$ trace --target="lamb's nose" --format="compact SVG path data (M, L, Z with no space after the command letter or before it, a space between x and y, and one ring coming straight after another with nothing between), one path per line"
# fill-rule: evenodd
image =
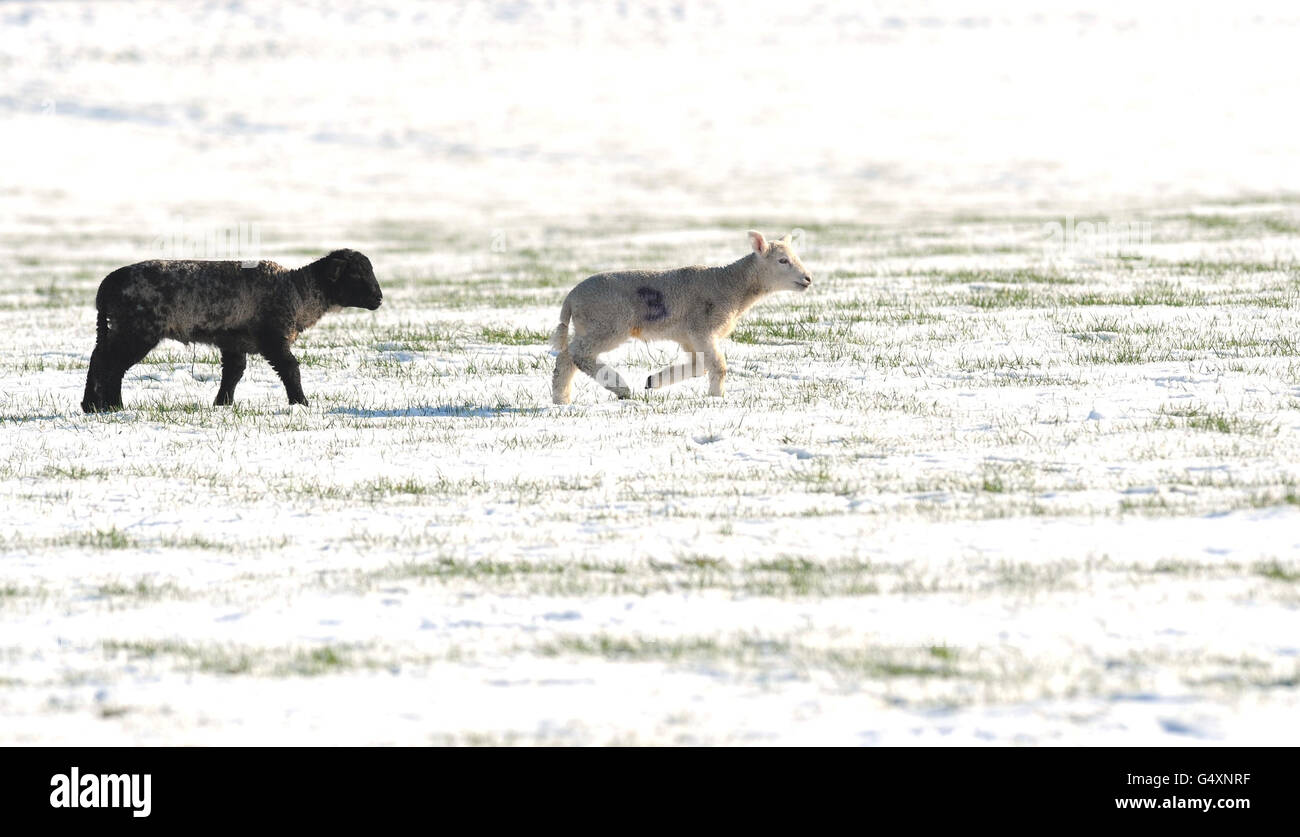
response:
M804 278L807 283L811 284L812 280L812 279L811 275L805 275Z

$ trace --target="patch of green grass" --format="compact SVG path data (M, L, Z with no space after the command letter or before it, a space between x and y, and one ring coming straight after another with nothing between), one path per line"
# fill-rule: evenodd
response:
M964 299L965 304L984 310L1008 308L1041 307L1050 304L1050 300L1036 294L1027 288L1019 287L991 287L971 290Z
M942 283L963 284L1026 285L1078 285L1084 281L1083 277L1071 275L1057 271L1044 271L1021 268L1011 269L968 269L924 271L918 274L932 278Z
M740 325L731 335L732 340L739 343L756 344L776 342L814 343L839 342L861 342L860 338L854 336L852 322L836 321L812 323L788 320L776 321L759 319Z
M55 309L61 309L75 306L85 302L84 291L77 288L71 288L61 283L52 282L36 286L33 290L37 298L36 307Z
M1271 262L1249 261L1237 261L1181 260L1166 262L1153 260L1150 264L1151 268L1167 268L1179 273L1199 277L1209 276L1217 278L1227 275L1285 272L1296 267L1295 261L1274 258Z
M136 414L141 418L147 420L174 424L195 416L212 412L212 408L209 401L180 401L169 398L163 400L146 402L127 406L127 410ZM114 416L111 412L108 416Z
M1214 231L1232 236L1247 236L1253 233L1261 232L1290 235L1300 232L1300 227L1288 218L1281 217L1273 213L1261 215L1243 214L1203 214L1189 213L1181 217L1194 228Z
M63 466L50 464L46 466L39 472L39 476L52 479L82 480L91 478L104 479L110 477L110 472L103 468L90 468L75 464L70 464Z
M456 350L462 349L474 334L468 326L456 324L420 323L381 327L372 330L362 339L375 351L395 351L402 350L418 352Z
M782 598L831 595L846 596L875 595L881 592L877 577L889 569L865 562L837 559L819 563L800 557L783 556L762 562L734 567L721 558L703 554L682 554L672 562L624 563L495 561L446 558L395 563L378 570L321 578L326 585L362 590L391 581L433 582L459 586L469 583L475 588L557 595L643 595L668 592L718 590L742 592L747 595ZM395 547L397 542L388 540L381 543Z
M1089 306L1137 307L1148 306L1197 307L1209 304L1209 298L1204 291L1165 281L1150 281L1133 290L1120 292L1088 292L1072 296L1067 300L1070 305Z
M351 646L323 645L309 649L293 648L244 648L202 643L191 643L172 640L150 641L131 641L105 640L101 646L106 657L124 653L128 658L173 660L181 668L209 674L226 675L239 675L316 677L363 666L379 668L383 665L373 660L358 661Z
M8 600L30 595L34 592L31 589L17 586L11 583L0 584L0 605Z
M165 536L159 539L159 545L166 548L183 549L193 549L209 551L230 552L236 551L237 543L219 541L200 535L195 534L184 536ZM258 548L266 548L274 540L258 542ZM286 541L281 539L281 546Z
M1007 488L1001 474L994 472L985 475L982 481L981 490L986 493L991 493L1000 494L1006 492Z
M412 476L404 479L396 480L388 478L379 478L357 486L355 490L359 493L385 496L394 494L420 496L431 493L436 489Z
M288 675L308 677L320 676L348 669L355 666L349 649L336 646L324 646L305 651L297 651L288 661L277 664L273 672L273 676L284 676Z
M1032 593L1041 593L1075 589L1076 585L1074 578L1079 566L1074 562L1064 561L1041 564L1026 562L1001 561L996 565L995 572L990 584L991 589L1016 590Z
M963 670L958 664L959 657L954 649L930 647L889 647L819 648L796 645L786 640L743 636L727 639L700 636L663 638L640 636L619 636L602 634L562 636L526 649L547 658L572 655L591 656L613 661L641 662L729 664L745 668L770 669L827 670L839 677L852 679L941 678L963 677L984 680L984 674L973 668Z
M548 332L524 329L506 329L491 327L485 327L480 330L481 339L488 343L512 345L530 345L545 344L549 342L551 336Z
M877 594L881 591L876 577L886 569L867 562L844 560L817 562L799 557L782 556L745 567L742 573L744 590L752 595L793 596L801 597L834 595L855 596Z
M1162 405L1159 414L1166 418L1162 425L1169 428L1185 427L1189 429L1235 435L1259 436L1264 435L1277 435L1280 431L1280 426L1274 422L1222 411L1214 411L1201 407L1191 407L1171 408Z
M138 580L133 584L124 584L120 582L112 582L99 585L96 590L96 595L103 597L128 597L145 600L159 600L165 598L178 598L183 596L184 592L178 586L171 582L155 584L143 578Z
M1300 581L1300 572L1294 568L1284 566L1279 562L1275 560L1270 562L1257 564L1252 568L1255 574L1271 580L1293 583Z
M1186 214L1181 218L1193 226L1214 229L1230 229L1234 230L1244 225L1247 221L1243 220L1240 216L1208 214Z
M112 550L132 548L138 546L138 542L120 530L115 525L106 530L96 530L69 535L59 539L60 545L82 547L107 550Z
M925 258L937 256L961 255L1009 254L1022 252L1034 245L991 244L993 245L970 243L937 243L932 245L904 246L888 251L887 258Z
M100 644L105 656L113 656L120 653L132 658L154 659L159 658L176 658L201 672L223 674L241 674L251 672L252 661L248 653L217 646L194 644L170 640L158 641L129 641L105 640Z
M462 578L476 580L505 577L539 575L578 574L596 572L623 573L627 571L626 565L614 564L607 566L577 562L572 564L544 562L475 560L468 561L452 558L440 558L432 560L410 561L389 565L381 569L366 574L368 578L376 580L415 579L426 578L439 579Z

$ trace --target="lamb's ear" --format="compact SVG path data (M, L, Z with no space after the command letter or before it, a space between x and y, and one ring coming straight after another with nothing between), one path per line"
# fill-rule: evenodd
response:
M792 233L787 233L778 241L782 243L790 244L792 240Z
M760 254L765 253L768 248L768 244L765 239L762 233L749 229L748 233L754 252Z
M322 268L320 275L325 284L330 285L336 284L341 277L346 261L339 253L334 252L322 259Z

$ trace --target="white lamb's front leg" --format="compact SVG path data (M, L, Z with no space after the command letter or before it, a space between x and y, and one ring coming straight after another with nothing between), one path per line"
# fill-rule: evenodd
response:
M725 359L714 338L704 343L704 349L702 353L708 370L709 380L709 396L723 397L725 388L724 384L727 371Z

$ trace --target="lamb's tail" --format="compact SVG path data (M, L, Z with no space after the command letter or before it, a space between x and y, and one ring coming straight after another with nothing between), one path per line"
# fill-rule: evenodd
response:
M109 336L109 328L110 312L116 312L121 310L121 295L120 285L128 277L127 268L121 268L112 272L102 281L97 289L95 299L95 306L97 310L97 340L102 341Z
M560 312L560 323L552 333L550 344L552 348L552 354L557 356L567 350L569 339L569 325L571 318L571 303L567 296Z

